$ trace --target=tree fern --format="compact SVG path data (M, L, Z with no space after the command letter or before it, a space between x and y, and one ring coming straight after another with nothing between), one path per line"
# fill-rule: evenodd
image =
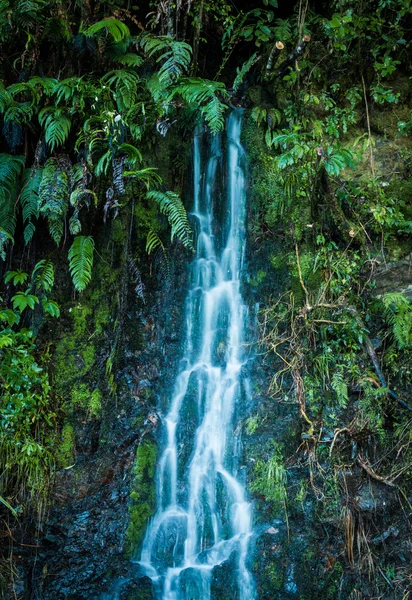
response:
M69 269L76 290L80 292L84 290L90 281L92 272L94 249L94 241L92 237L78 236L74 240L68 254L69 262Z
M45 128L45 135L46 141L52 151L57 146L63 144L68 137L71 126L71 120L65 110L53 106L49 106L40 111L38 118L41 126Z
M20 202L22 207L23 219L25 225L24 234L24 238L26 245L31 239L35 230L35 225L34 221L38 218L39 212L39 189L43 173L43 168L25 169L23 174L22 187L20 194Z
M68 209L70 193L70 183L69 179L70 163L64 158L57 159L51 158L45 164L39 189L39 212L47 218L51 235L56 244L60 244L64 229L64 220Z
M173 192L169 191L165 193L160 191L149 191L147 194L147 198L154 200L159 204L160 211L167 216L169 223L171 226L171 239L173 240L174 236L178 237L186 248L193 249L192 238L192 231L188 219L186 211L181 200L178 195Z
M224 128L224 113L228 107L219 99L229 99L228 94L223 83L199 78L182 78L178 83L169 96L169 101L176 95L181 96L188 104L192 105L196 108L200 107L200 111L214 135Z
M129 37L130 37L130 32L128 27L122 22L112 17L104 19L94 24L87 28L84 32L85 35L90 37L102 33L109 34L113 38L114 42L118 42Z

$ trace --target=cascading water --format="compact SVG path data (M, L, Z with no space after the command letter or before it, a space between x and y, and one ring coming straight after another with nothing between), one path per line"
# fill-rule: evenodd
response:
M237 478L237 439L233 432L236 408L247 386L243 366L245 361L244 332L248 313L240 292L240 280L245 242L245 197L244 154L240 141L242 110L234 110L227 121L227 150L223 151L220 136L212 138L206 164L202 165L201 135L196 135L194 145L194 216L198 221L197 254L191 266L191 281L186 304L186 328L184 353L169 410L164 419L165 446L159 462L157 476L157 513L148 525L139 562L144 571L154 582L160 600L211 600L212 570L231 558L237 565L232 575L239 600L252 600L256 597L253 579L247 567L247 551L252 529L251 508L242 485ZM225 218L219 235L215 222L217 180L222 162L222 155L226 154L227 195L223 198Z

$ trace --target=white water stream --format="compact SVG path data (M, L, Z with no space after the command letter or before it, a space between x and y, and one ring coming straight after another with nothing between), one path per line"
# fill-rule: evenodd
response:
M251 507L237 473L238 442L233 430L236 410L246 386L243 366L245 361L244 338L247 310L240 293L240 281L245 243L246 198L245 194L244 153L240 141L242 111L234 110L228 119L225 151L219 136L212 138L206 159L202 161L202 135L196 135L194 145L194 215L198 223L197 252L191 267L191 279L186 304L186 327L183 357L168 411L164 419L165 443L158 465L157 478L157 512L148 525L139 562L144 571L154 582L159 600L211 600L212 570L230 559L233 566L228 584L235 591L237 600L254 600L256 596L253 579L247 567L248 545L252 530ZM215 217L218 200L225 205L219 209L224 222L218 229ZM223 171L226 175L223 198L219 200L218 183Z

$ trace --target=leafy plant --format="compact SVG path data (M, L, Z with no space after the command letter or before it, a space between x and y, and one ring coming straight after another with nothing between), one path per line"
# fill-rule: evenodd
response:
M188 219L186 211L181 200L178 195L173 192L148 191L147 198L156 201L159 205L161 213L166 215L171 226L171 237L173 241L174 236L177 236L186 248L193 249L192 236L192 231Z
M84 290L90 281L92 273L94 249L94 241L92 237L88 236L77 236L74 240L68 254L69 262L69 269L76 290L80 292Z

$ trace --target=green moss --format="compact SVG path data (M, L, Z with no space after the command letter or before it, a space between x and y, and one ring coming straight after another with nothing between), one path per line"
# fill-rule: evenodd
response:
M279 562L275 561L268 564L265 569L265 574L267 578L269 586L269 589L277 592L281 590L283 586L284 582L284 575L282 567L277 563Z
M134 476L130 498L129 517L129 523L127 531L127 551L130 556L142 541L147 522L152 515L155 509L155 469L157 450L155 441L150 437L145 437L141 442L137 449L134 470Z
M61 434L61 441L57 448L56 458L58 466L64 468L72 465L75 461L75 435L73 427L69 422L66 422L63 427Z
M80 304L78 304L69 311L72 313L73 323L73 333L76 338L83 336L86 331L88 319L92 313L92 309L88 306Z
M91 393L87 385L85 384L80 384L79 386L72 389L71 396L73 404L79 405L83 407L87 406Z
M89 414L94 417L99 417L101 413L102 407L101 401L102 399L102 395L99 389L97 387L91 394L88 406Z
M92 367L95 362L95 348L93 344L88 344L83 348L81 353L84 363L84 373L86 373Z
M287 476L282 453L280 446L275 443L270 448L266 457L257 459L254 468L253 475L250 486L250 490L260 495L264 496L271 505L274 513L278 512L283 513L286 511L286 501L287 495L286 486Z

